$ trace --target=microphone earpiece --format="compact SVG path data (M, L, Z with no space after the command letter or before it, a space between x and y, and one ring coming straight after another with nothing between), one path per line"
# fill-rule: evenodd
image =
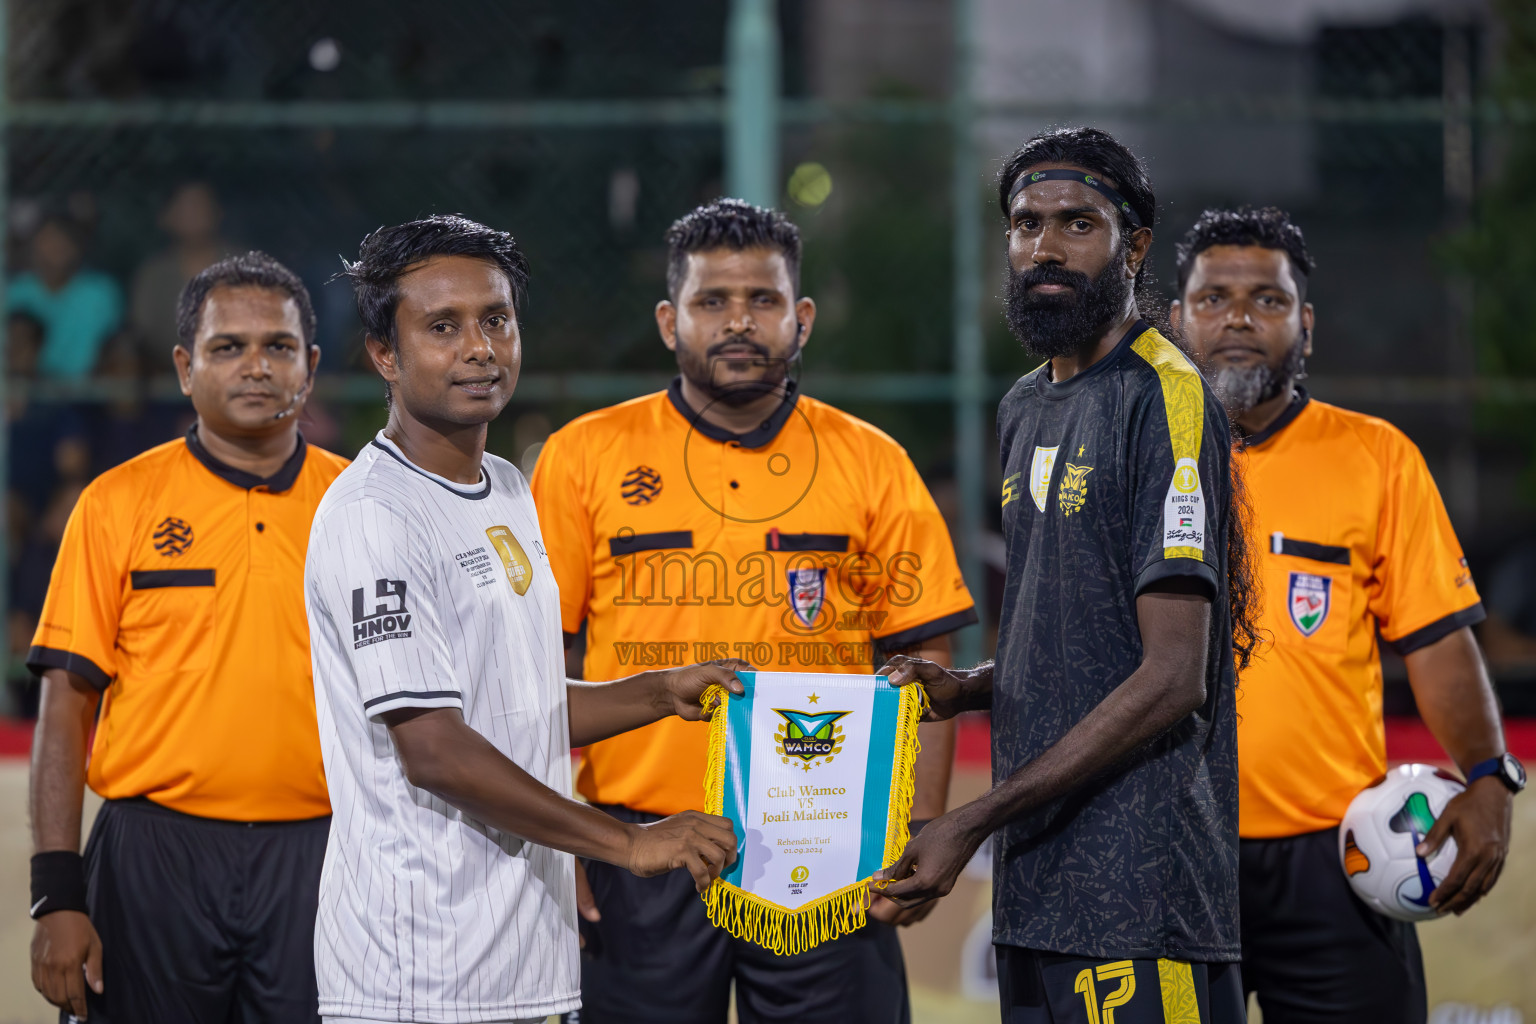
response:
M295 394L287 407L272 416L275 421L284 419L293 415L306 398L313 381L313 373L311 373L301 387Z

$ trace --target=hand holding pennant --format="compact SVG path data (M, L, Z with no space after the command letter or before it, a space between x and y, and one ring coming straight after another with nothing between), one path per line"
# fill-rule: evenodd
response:
M904 909L917 908L948 894L987 834L974 829L961 819L962 807L930 821L919 835L905 845L899 860L877 872L873 880L873 890ZM928 708L923 721L945 720L963 711L985 709L990 703L990 689L977 684L990 675L990 663L985 675L977 671L953 671L930 661L897 655L882 669L893 685L920 683L926 695Z
M894 686L882 676L823 673L736 672L745 692L727 697L724 690L705 691L703 704L717 697L723 702L711 718L710 758L705 781L706 811L730 819L738 838L737 857L704 894L712 922L780 954L798 953L858 928L865 924L869 878L895 860L907 844L917 748L917 724L927 705L922 687Z

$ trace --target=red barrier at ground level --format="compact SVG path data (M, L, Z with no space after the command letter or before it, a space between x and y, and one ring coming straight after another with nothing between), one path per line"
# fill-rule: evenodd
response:
M1395 762L1403 761L1435 763L1449 760L1422 720L1412 716L1389 716L1386 722L1386 736L1388 759ZM987 715L965 715L959 719L957 733L957 764L973 768L986 768L990 762L990 721ZM1527 763L1536 762L1536 717L1507 718L1505 724L1506 740L1510 750Z
M6 718L0 717L0 757L29 757L34 722L29 720Z

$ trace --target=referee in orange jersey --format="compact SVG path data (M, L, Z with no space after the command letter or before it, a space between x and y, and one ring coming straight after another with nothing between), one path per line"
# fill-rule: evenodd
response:
M869 673L892 652L906 651L949 664L948 633L977 620L944 521L906 453L884 432L800 392L788 371L811 335L816 305L798 292L801 246L797 228L780 214L736 200L719 200L683 216L668 232L668 298L656 306L657 328L681 371L668 389L580 417L549 438L531 480L569 635L586 626L585 676L590 680L616 679L640 666L672 666L719 657L739 657L766 671ZM777 956L712 926L685 872L644 879L589 862L592 903L583 906L582 1024L652 1021L680 1024L725 1022L732 980L742 1024L770 1021L900 1023L909 1019L905 970L893 926L923 915L877 898L867 928L796 956ZM577 787L587 799L625 821L646 822L702 805L708 729L702 724L668 720L588 747ZM914 828L944 812L953 748L952 726L922 725Z
M298 276L264 254L253 252L211 265L188 284L180 298L175 366L198 419L185 437L159 446L98 477L83 493L68 522L27 664L44 679L31 772L33 982L68 1017L112 1024L319 1020L312 951L315 909L330 812L317 733L303 592L305 554L313 511L346 461L306 444L296 424L319 358L311 300ZM83 788L87 784L104 798L82 860L80 850Z
M1426 854L1453 837L1459 851L1451 872L1429 899L1440 912L1463 913L1490 890L1499 876L1508 846L1512 796L1524 786L1525 771L1505 747L1499 711L1471 628L1484 612L1437 489L1417 448L1391 423L1314 400L1297 383L1312 347L1315 313L1305 294L1313 265L1301 232L1281 210L1206 210L1178 251L1179 296L1170 317L1245 437L1244 471L1265 587L1264 628L1274 638L1242 676L1239 707L1240 885L1244 984L1257 994L1266 1024L1362 1021L1424 1022L1427 1013L1423 968L1413 926L1374 913L1352 894L1339 860L1337 827L1351 799L1386 772L1379 638L1404 658L1420 715L1469 782L1466 792L1452 800L1422 845Z

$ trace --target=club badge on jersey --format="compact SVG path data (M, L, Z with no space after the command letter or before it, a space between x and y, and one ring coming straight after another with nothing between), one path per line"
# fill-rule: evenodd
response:
M1060 445L1052 447L1036 446L1032 459L1029 478L1030 494L1040 512L1045 512L1049 488L1057 454L1060 449Z
M792 568L787 571L792 610L797 619L808 629L814 626L825 600L826 580L827 569Z
M486 529L486 535L501 558L508 581L517 595L522 596L527 592L532 582L532 565L524 549L510 529L505 526L499 525Z
M1302 572L1290 572L1287 602L1292 622L1304 637L1310 637L1320 629L1326 620L1330 610L1331 578Z
M1093 466L1077 465L1067 461L1064 465L1064 470L1059 489L1058 503L1063 516L1070 516L1082 510L1087 500L1088 474L1093 471Z

